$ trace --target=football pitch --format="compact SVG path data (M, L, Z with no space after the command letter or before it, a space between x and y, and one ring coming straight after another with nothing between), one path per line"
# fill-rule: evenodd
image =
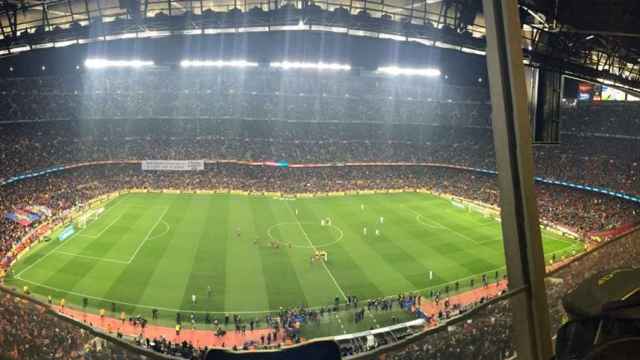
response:
M384 194L295 199L282 199L260 196L212 194L129 193L110 200L101 216L62 242L55 235L51 241L38 245L17 263L7 281L10 286L28 286L33 295L64 298L69 305L81 307L83 297L88 299L88 311L110 310L113 302L128 314L143 314L148 317L152 309L158 309L166 322L175 319L175 312L205 314L259 314L295 306L317 307L332 304L337 296L343 303L346 296L355 295L361 300L417 291L424 293L458 281L467 288L472 278L478 286L483 273L493 280L496 272L504 275L504 254L499 222L478 213L456 207L446 199L423 193ZM579 242L543 231L545 254L559 256L583 249ZM328 262L310 261L315 250L328 252ZM320 224L327 217L331 224Z

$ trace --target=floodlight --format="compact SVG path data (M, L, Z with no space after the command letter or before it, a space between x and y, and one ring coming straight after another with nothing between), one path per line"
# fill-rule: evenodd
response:
M441 70L434 68L405 68L394 66L388 66L384 67L377 68L377 72L393 76L401 75L410 76L415 76L436 77L441 75Z
M228 61L222 60L182 60L179 65L184 68L193 67L230 67L237 68L256 67L259 65L255 62L251 62L244 60L232 60Z
M274 68L278 68L286 70L291 69L305 69L322 71L326 70L339 71L347 71L351 69L351 66L347 64L332 63L316 62L318 63L309 62L283 61L281 62L271 62L270 67Z
M95 58L86 59L84 63L85 67L92 69L115 68L138 68L150 66L154 65L154 61L149 61L136 59L128 60L114 60Z

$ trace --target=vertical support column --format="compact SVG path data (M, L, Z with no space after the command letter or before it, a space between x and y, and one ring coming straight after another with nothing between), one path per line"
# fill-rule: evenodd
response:
M67 0L66 5L67 3L69 14L70 12L71 17L71 21L74 22L75 22L75 16L71 2L71 0Z
M532 140L527 108L527 100L521 44L521 31L516 0L483 0L487 34L487 65L489 73L494 141L500 193L501 221L510 288L524 287L528 289L510 298L514 324L514 341L520 360L550 360L552 353L549 317L544 282L544 259L534 190Z
M96 4L99 16L102 22L103 13L102 12L101 0L96 0Z
M10 30L13 38L17 38L18 34L17 29L17 9L6 10L8 11L5 14L7 18Z
M42 6L41 19L41 24L43 27L45 32L49 30L49 20L47 7L46 3L44 3L40 6Z
M409 19L410 19L409 22L412 23L413 23L414 15L415 0L411 0L410 10Z
M2 23L2 18L0 18L0 33L2 36L2 37L6 39L7 38L7 34L5 33L4 26L3 21Z
M84 0L86 14L87 16L87 20L90 21L91 21L91 16L89 7L88 2L88 0Z

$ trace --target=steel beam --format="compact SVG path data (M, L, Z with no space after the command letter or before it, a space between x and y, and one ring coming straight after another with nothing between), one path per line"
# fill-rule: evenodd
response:
M89 7L88 0L84 0L85 8L86 13L87 17L88 20L91 21L91 15Z
M17 28L17 9L7 9L5 13L5 14L7 18L10 30L12 35L14 39L18 37Z
M483 0L484 11L487 27L487 60L492 108L492 122L500 193L501 223L510 288L523 288L527 290L510 298L514 328L513 339L520 360L550 360L552 353L549 318L544 281L544 259L534 190L533 171L532 139L527 107L527 97L524 73L519 14L516 0Z
M75 15L72 6L71 1L73 0L66 0L66 2L69 12L71 16L71 21L74 22L75 22Z

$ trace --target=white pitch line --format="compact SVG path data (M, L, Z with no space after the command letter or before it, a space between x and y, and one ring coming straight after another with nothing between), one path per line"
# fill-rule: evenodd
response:
M117 202L113 205L107 209L102 212L103 213L99 215L103 217L115 208L119 205L122 204L122 201L118 201L120 202ZM116 196L108 201L104 204L103 209L107 205L116 200L120 198L120 196Z
M164 220L160 223L162 223L165 225L166 229L167 230L159 235L156 235L149 238L149 240L153 240L162 237L168 233L171 229L170 225L165 221Z
M73 295L101 301L112 302L123 305L132 306L141 308L152 309L175 312L188 311L183 309L168 308L157 306L130 303L117 300L99 297L50 286L29 280L24 279L18 275L14 277L20 280L40 287ZM496 271L504 269L505 266L502 267L475 274L462 278L448 282L420 289L408 290L405 292L420 292L432 289L444 287L446 285L451 285L457 282L461 282L465 280L485 274L489 274ZM271 310L257 310L247 311L243 310L235 311L231 310L221 311L196 311L188 310L189 312L193 312L199 314L204 314L208 313L213 314L226 314L230 313L245 314L254 314L277 313L280 309L273 309ZM314 307L309 307L308 310L316 310L325 306L316 306ZM397 294L392 294L382 297L385 298L397 297ZM366 299L360 301L365 302L372 299Z
M62 251L54 251L57 253L66 255L71 256L89 259L99 261L111 262L115 263L124 264L128 264L128 262L126 261L114 259L105 258L90 256L74 253Z
M121 214L111 223L105 227L105 228L96 235L90 235L82 234L82 236L96 239L98 238L112 226L121 219L124 215L125 214Z
M416 216L416 221L421 224L430 228L435 229L445 229L442 225L436 222L434 223L436 224L430 224L426 221L433 221L426 218L422 215L420 215L420 214Z
M71 237L66 239L66 241L63 241L52 250L40 258L35 261L17 274L15 278L20 278L20 274L21 275L46 258L56 251L66 243L69 239L70 241Z
M568 244L572 247L576 245L576 243L565 239L561 237L553 237L552 240L554 240L562 242L566 244ZM555 234L556 236L558 235L556 234Z
M17 278L31 268L46 258L54 252L56 251L64 245L68 243L73 237L78 235L85 229L80 229L80 230L70 236L70 237L63 241L52 250L39 259L35 261L35 262L28 266L16 275ZM105 206L110 203L117 199L118 199L118 197L114 197L114 198L108 201L105 205ZM112 209L120 203L116 203L116 204L112 206L108 209L104 212L106 212Z
M204 314L208 313L213 314L227 314L231 313L244 314L255 314L276 313L280 311L280 309L263 310L255 310L247 311L243 310L237 311L232 310L220 311L195 311L184 309L167 308L163 307L140 304L129 303L113 299L98 297L65 289L54 287L22 278L19 274L14 277L20 280L40 287L56 291L62 292L81 297L108 302L112 302L123 305L149 309L154 309L165 311L178 312L187 311L199 314ZM462 281L485 274L506 268L504 266L500 268L472 275L449 282L436 285L420 289L408 290L405 292L421 292L426 290L433 289L447 285L453 284L457 281ZM308 310L318 310L324 306L309 307ZM398 293L385 296L382 298L395 298ZM362 303L372 299L366 299L361 301Z
M138 253L149 238L154 229L155 229L162 220L165 215L168 211L170 207L166 207L164 212L162 214L158 219L157 221L149 231L143 240L139 245L133 254L128 261L129 264L134 260Z
M453 233L466 240L474 242L475 244L479 244L480 243L476 240L453 229L447 226L436 220L430 219L428 220L432 221L441 226L445 229L448 230ZM416 211L412 209L405 205L406 208L417 216L421 216L426 219L426 218Z
M321 261L322 264L327 273L344 299L347 300L347 297L345 293L324 261ZM317 249L313 244L311 240L297 217L291 208L287 201L286 205L296 220L296 222L308 242L315 252Z
M68 242L71 237L56 247L44 256L18 273L15 277L21 281L44 288L69 294L96 300L109 302L113 302L124 305L142 308L173 312L186 311L185 309L178 309L130 303L112 299L104 298L76 292L69 290L50 286L22 278L21 275L48 256L60 247ZM489 274L506 268L506 265L498 268L475 274L444 283L419 289L407 290L405 292L420 292L452 284L485 274ZM230 313L247 314L255 314L274 313L279 311L277 308L272 310L232 311L233 310L221 311L188 311L200 314L226 314ZM557 253L569 250L575 246L576 245L545 254L547 256ZM387 298L398 296L397 294L392 294L382 297ZM320 309L322 306L318 306L308 308L312 310ZM79 234L79 232L72 235L72 237ZM336 281L336 286L341 290ZM115 197L112 201L116 199Z
M117 303L118 304L148 309L155 309L163 311L177 312L188 311L183 309L166 308L164 307L130 303L112 299L104 298L76 292L46 285L36 282L24 279L24 278L16 276L18 280L40 287L55 291L63 292L68 294L95 300ZM244 311L195 311L189 310L189 312L200 314L230 314L228 313L247 314L274 313L281 311L279 310ZM317 307L313 309L318 309L321 307Z

